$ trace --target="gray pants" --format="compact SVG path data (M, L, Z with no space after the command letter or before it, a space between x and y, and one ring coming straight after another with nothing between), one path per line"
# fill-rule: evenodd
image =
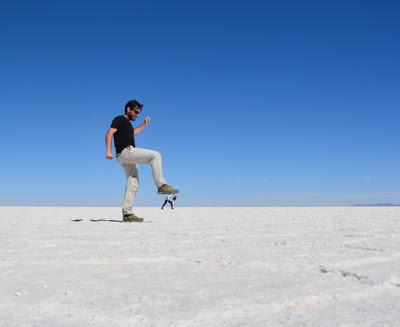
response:
M149 164L151 165L154 182L157 188L166 183L162 171L162 162L160 153L156 151L128 146L122 151L118 157L118 160L124 169L127 178L127 182L125 190L123 207L122 210L123 214L133 214L133 203L136 193L139 189L139 164Z

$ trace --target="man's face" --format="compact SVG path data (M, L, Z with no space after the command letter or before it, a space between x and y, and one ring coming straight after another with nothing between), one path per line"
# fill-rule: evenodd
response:
M132 121L134 121L139 115L141 111L142 110L138 107L134 107L136 108L132 109L129 107L128 106L127 114L128 118Z

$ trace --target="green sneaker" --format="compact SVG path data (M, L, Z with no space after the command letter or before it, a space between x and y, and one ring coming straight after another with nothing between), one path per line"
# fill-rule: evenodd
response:
M131 214L124 214L123 217L123 221L126 222L143 222L144 219L136 216L137 215Z
M180 191L171 187L171 186L167 184L163 184L162 186L158 188L158 194L175 194L179 192Z

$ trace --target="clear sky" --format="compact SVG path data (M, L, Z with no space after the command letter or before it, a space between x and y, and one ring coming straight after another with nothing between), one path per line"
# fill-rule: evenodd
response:
M0 102L1 136L0 205L121 205L125 181L124 173L117 161L106 161L104 136L113 118L121 113L128 99L137 99L144 104L143 115L134 126L149 115L153 122L136 139L136 146L159 150L163 157L165 177L169 183L181 190L177 205L186 206L340 205L375 202L400 202L400 1L146 1L3 1L0 5ZM162 205L162 199L156 195L149 166L141 166L140 189L135 206Z

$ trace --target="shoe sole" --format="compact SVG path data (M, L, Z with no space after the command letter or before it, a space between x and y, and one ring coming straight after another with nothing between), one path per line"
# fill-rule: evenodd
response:
M165 195L169 194L168 195L172 194L176 194L179 193L179 190L176 190L176 192L169 193L165 192L157 192L157 194Z

